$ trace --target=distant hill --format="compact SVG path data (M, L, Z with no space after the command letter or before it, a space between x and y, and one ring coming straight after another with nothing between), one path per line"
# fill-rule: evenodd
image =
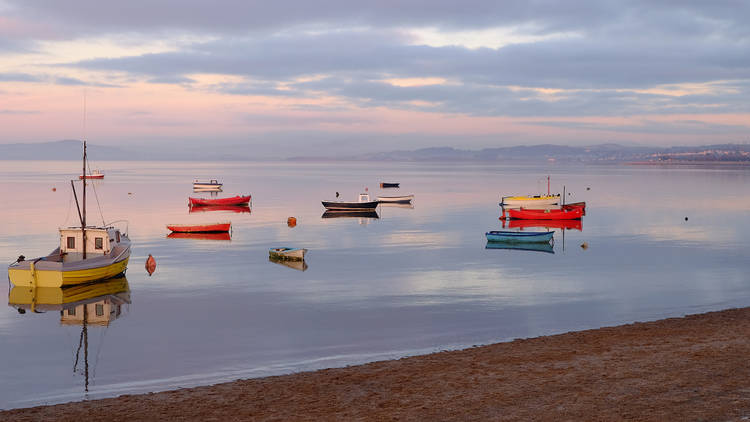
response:
M293 161L385 161L420 162L424 161L469 162L538 163L542 161L576 163L613 163L636 162L658 163L681 162L738 162L750 164L750 144L727 144L690 147L668 147L624 146L616 144L602 144L587 146L542 145L487 148L476 150L469 150L450 147L434 147L421 149L371 153L342 157L317 156L313 157L289 157ZM157 145L146 150L105 146L88 143L88 154L97 161L112 160L156 160L209 161L250 160L251 149L234 146L214 146L209 152L199 145L175 147ZM77 140L64 140L52 142L27 144L0 144L0 160L77 160L81 158L81 142Z
M322 157L295 157L290 160L303 160L334 159L354 161L416 161L489 162L537 163L541 161L570 162L615 163L639 161L652 162L685 161L697 162L702 161L708 162L725 161L750 163L750 145L730 144L689 147L671 147L667 148L638 146L636 147L613 144L602 144L583 147L543 144L541 145L488 148L477 150L465 150L448 147L437 147L420 149L409 151L396 151L364 154L340 158Z
M82 143L78 140L62 140L52 142L25 144L0 144L0 159L5 160L78 160L82 158ZM117 148L87 143L87 148L88 154L96 157L100 160L104 157L116 157L131 156L124 159L132 159L132 154L121 149Z

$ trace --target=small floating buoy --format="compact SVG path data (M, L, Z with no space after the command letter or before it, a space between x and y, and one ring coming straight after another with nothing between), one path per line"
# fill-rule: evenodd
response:
M587 187L586 189L587 191L590 190L590 187Z
M588 243L584 241L580 246L581 248L585 250L588 249Z
M688 217L685 217L685 221L688 221Z
M295 227L297 223L297 221L295 217L290 217L287 219L287 223L288 227Z
M145 264L145 268L149 275L150 276L152 275L156 268L156 262L154 258L151 254L149 254Z
M52 191L55 192L56 190L55 186L54 188L53 186Z

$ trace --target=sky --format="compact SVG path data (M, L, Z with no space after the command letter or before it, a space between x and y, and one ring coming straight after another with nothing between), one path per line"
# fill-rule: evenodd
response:
M27 143L83 138L102 145L239 148L263 156L344 154L448 146L470 149L517 145L552 144L583 145L611 143L663 146L750 142L750 1L572 1L422 0L416 1L288 0L262 1L240 0L195 1L0 0L0 143Z

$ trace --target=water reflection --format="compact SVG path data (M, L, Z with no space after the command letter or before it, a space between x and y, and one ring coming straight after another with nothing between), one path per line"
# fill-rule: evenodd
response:
M325 211L321 217L324 218L352 218L373 219L377 219L380 217L376 211Z
M207 240L231 241L231 236L230 232L212 233L192 233L172 232L165 237L170 238L188 239Z
M131 303L129 286L126 276L121 276L94 283L63 288L55 287L45 287L13 286L9 293L8 305L16 309L19 314L25 314L29 311L34 314L45 313L49 311L59 311L61 326L81 326L81 330L76 348L73 372L84 376L84 392L89 393L90 372L89 367L89 326L106 329L113 322L125 314L128 309L123 307Z
M189 213L210 212L222 211L226 212L237 213L251 213L251 208L247 205L201 205L193 206L189 207Z
M542 252L554 254L553 245L550 243L524 243L502 242L487 242L485 249L497 249L512 250L529 251Z
M269 262L282 265L296 270L305 271L309 268L305 260L300 260L296 261L288 260L275 259L269 256Z
M502 228L518 228L522 230L526 228L546 228L550 229L552 228L582 231L582 220L529 220L512 219L508 220L502 220Z

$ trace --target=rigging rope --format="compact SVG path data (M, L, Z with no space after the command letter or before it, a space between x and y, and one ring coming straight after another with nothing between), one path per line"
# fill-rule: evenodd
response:
M95 186L95 184L92 179L92 181L91 185L94 192L97 204L97 206L99 210L102 221L102 226L106 225L103 215L98 196ZM86 162L88 169L88 173L91 174L91 170L90 163L87 156L86 161ZM85 183L85 174L83 182Z

